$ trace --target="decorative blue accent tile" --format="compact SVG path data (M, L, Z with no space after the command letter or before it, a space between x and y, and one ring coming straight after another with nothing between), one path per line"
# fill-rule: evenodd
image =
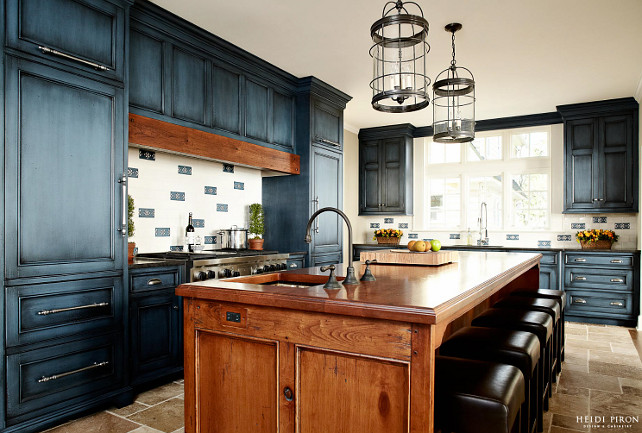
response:
M393 224L394 222L394 218L384 218L384 223L387 224Z
M204 193L208 195L217 195L217 187L211 186L205 186L204 189Z
M571 229L578 230L585 230L586 226L586 224L584 223L571 223Z
M607 223L607 217L592 217L592 222L595 223Z
M414 233L410 233L409 235L408 233L408 238L411 239L418 239L418 234Z
M204 223L205 225L204 219L194 219L193 217L192 222L193 226L196 228L204 228Z
M216 209L217 212L228 212L228 204L217 204Z
M170 228L156 228L155 231L155 237L169 237L170 235Z
M127 177L132 178L138 178L139 176L139 170L138 168L128 167L127 172Z
M506 236L506 240L519 240L519 234L507 234Z
M408 229L408 223L399 223L398 226L399 229Z
M226 173L234 173L234 165L228 164L223 164L223 172Z
M155 209L151 208L139 208L139 218L155 218Z
M171 191L170 194L170 200L179 201L185 201L185 192L181 192Z
M432 238L426 238L422 239L423 241L428 242L432 241Z
M380 223L370 223L370 228L372 229L376 229L380 228Z
M551 241L549 240L538 240L537 243L538 247L551 247Z
M615 227L613 228L618 229L626 230L630 229L630 223L615 223Z
M170 251L178 252L182 252L184 247L181 245L179 246L170 246Z
M192 167L188 166L178 165L178 173L181 174L188 175L192 175Z
M455 234L451 233L450 235L449 233L449 239L454 239L459 240L460 238L460 234Z
M557 241L566 242L572 241L571 240L571 235L557 235Z
M217 237L215 236L204 236L204 243L207 244L217 244Z
M488 241L484 240L477 240L477 246L485 246L489 245Z
M139 159L147 160L151 161L155 161L155 151L140 149L139 150Z
M244 183L242 182L236 182L235 180L234 185L234 189L237 190L244 190Z

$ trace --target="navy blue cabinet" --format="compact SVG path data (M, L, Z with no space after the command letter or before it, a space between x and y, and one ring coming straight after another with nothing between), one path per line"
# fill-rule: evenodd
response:
M242 130L242 116L244 112L241 108L241 102L242 98L241 89L241 75L225 68L214 66L213 71L213 127L235 134L240 135Z
M614 100L559 106L558 110L564 119L565 139L565 213L634 212L638 209L638 104L632 97Z
M208 81L211 65L205 57L199 54L173 45L172 50L171 86L172 90L171 97L172 106L171 117L202 125L210 125Z
M45 55L56 61L88 72L95 73L120 81L124 79L126 25L127 15L124 1L88 0L6 0L6 45L32 55Z
M387 127L362 129L359 134L359 215L413 215L413 145L412 132L414 128L410 124Z

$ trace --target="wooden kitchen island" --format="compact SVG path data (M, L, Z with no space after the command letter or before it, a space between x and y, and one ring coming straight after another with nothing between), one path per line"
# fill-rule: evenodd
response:
M444 338L514 289L538 289L540 254L461 252L459 262L435 267L384 265L371 266L377 280L337 290L324 290L321 282L328 278L316 268L187 284L177 287L177 294L184 297L185 429L186 433L261 433L265 432L332 433L362 432L369 433L433 432L434 384L434 363L436 350ZM301 283L299 287L274 285L276 278ZM365 267L355 263L358 278ZM344 275L342 267L338 267L338 276Z

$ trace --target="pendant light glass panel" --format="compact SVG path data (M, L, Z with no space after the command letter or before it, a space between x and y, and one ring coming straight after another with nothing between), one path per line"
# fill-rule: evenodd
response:
M371 26L371 35L374 43L370 51L373 61L373 79L370 84L373 91L372 106L379 111L399 113L414 111L424 108L429 104L429 93L430 79L426 73L426 54L431 50L427 41L428 23L424 18L420 7L414 2L388 2L384 8L383 17ZM405 5L409 4L416 6L422 16L408 14Z

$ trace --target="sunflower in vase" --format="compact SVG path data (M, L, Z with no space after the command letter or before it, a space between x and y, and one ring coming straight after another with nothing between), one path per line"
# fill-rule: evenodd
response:
M583 230L576 233L576 241L581 244L582 248L589 248L610 249L613 243L618 241L619 237L614 231L606 229L592 229L588 230Z
M373 239L376 240L380 244L399 244L400 240L404 233L400 230L388 228L389 229L379 229L374 231L374 235Z

